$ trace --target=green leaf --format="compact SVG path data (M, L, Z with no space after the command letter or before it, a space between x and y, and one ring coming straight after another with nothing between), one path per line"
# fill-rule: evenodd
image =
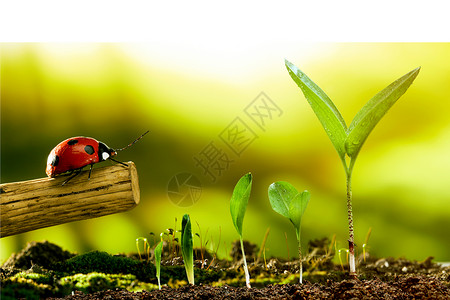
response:
M345 159L345 141L347 137L346 126L345 122L339 111L331 100L319 86L318 86L305 74L289 61L285 60L285 64L289 73L292 78L300 88L325 130L328 136L336 149L341 159Z
M295 228L297 233L297 238L299 238L300 227L301 225L301 220L308 203L310 199L310 193L306 190L300 193L296 190L294 186L287 182L279 181L280 182L275 182L270 185L268 190L269 200L274 211L280 214L289 219Z
M161 289L160 282L160 275L161 259L163 243L162 239L155 248L154 252L155 256L155 260L156 276L158 280L158 284L160 290Z
M183 257L185 268L187 274L188 280L190 284L194 285L193 257L193 237L191 229L191 223L189 215L185 214L183 217L182 221L181 244L182 257Z
M243 221L251 191L252 181L252 177L251 173L249 173L240 178L235 187L231 198L230 205L230 211L233 223L238 233L242 238L242 229Z
M290 218L289 211L291 202L294 197L300 193L297 190L294 186L287 182L282 181L278 181L273 183L269 186L268 193L270 203L274 211L278 213L287 218Z
M301 223L302 217L305 211L310 199L310 193L306 190L301 193L297 194L292 200L290 203L289 208L289 218L296 230L298 241L300 238L300 233Z
M345 145L346 151L349 156L354 159L358 154L363 144L372 130L384 115L392 106L407 90L417 76L421 68L419 67L406 74L392 83L369 100L365 105L355 116L348 129L348 136Z

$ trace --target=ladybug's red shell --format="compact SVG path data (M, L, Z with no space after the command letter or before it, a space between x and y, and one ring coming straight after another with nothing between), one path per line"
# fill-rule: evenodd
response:
M84 137L73 137L60 142L50 153L47 161L46 174L50 177L54 177L59 174L69 171L79 169L85 166L97 163L106 159L106 157L102 157L103 152L107 153L111 152L115 154L113 150L108 147L104 144L92 138Z

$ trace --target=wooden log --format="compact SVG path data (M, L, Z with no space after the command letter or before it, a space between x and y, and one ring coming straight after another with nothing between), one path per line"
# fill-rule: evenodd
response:
M140 195L137 170L134 162L128 162L126 167L120 164L99 168L94 167L89 181L88 176L89 170L83 172L62 186L62 184L68 177L63 175L52 178L44 178L26 181L2 184L0 186L0 207L1 225L0 236L4 237L42 228L80 220L88 219L121 212L132 209L139 203Z

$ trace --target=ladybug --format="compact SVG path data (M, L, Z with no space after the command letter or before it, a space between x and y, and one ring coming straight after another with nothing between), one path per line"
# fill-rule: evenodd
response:
M79 174L84 167L90 165L90 169L88 179L90 179L93 166L95 164L109 159L125 166L128 166L125 164L112 158L116 156L118 151L121 151L131 146L150 131L147 131L130 144L123 148L116 150L112 149L104 143L89 137L73 137L65 140L58 144L50 153L47 160L46 172L47 176L52 178L60 174L70 172L69 175L76 173L65 181L64 181L62 185L66 184L70 180Z

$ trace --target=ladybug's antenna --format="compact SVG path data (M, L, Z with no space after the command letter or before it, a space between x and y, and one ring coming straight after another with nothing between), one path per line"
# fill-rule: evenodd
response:
M141 139L143 136L149 132L149 130L148 130L131 143L128 145L122 148L114 150L117 152L117 151L121 151L131 146Z

